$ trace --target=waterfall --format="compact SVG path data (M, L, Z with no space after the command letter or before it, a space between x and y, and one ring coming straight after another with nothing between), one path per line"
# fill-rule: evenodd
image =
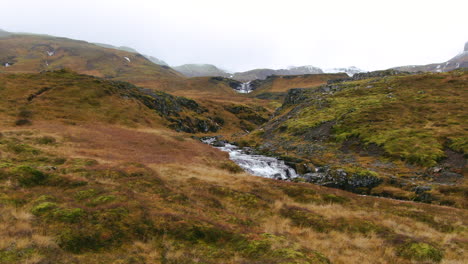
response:
M256 176L268 178L278 179L285 180L294 178L298 177L298 176L294 169L286 165L285 162L276 158L261 155L251 154L247 151L236 146L231 144L218 141L216 138L208 138L201 141L205 142L203 143L209 144L221 150L229 153L229 158L238 165L246 171Z
M253 89L250 84L250 80L249 82L243 83L239 86L236 89L237 92L242 93L249 93L253 91Z

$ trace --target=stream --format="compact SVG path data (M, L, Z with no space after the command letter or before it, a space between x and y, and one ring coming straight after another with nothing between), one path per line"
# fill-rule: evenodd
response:
M286 180L292 179L298 177L298 175L294 169L285 164L285 162L276 158L262 155L252 154L249 148L240 148L234 145L220 141L219 141L214 137L206 138L201 141L223 151L229 153L229 158L247 172L253 175L268 178Z

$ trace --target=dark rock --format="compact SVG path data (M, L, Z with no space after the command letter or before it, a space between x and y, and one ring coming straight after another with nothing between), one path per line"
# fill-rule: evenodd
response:
M384 181L380 178L371 174L367 174L349 173L341 169L332 170L325 167L321 167L323 168L318 168L318 172L308 173L303 176L306 180L306 181L325 186L329 187L336 188L358 193L369 193L371 189L377 186Z
M309 129L304 133L303 134L305 140L310 141L324 141L329 139L331 135L333 126L337 123L334 121L327 121L313 128Z
M283 106L286 105L292 105L301 103L307 100L309 98L305 95L307 94L307 89L297 88L293 88L295 89L290 89L287 94L284 101Z
M432 187L430 186L416 186L417 187L413 188L413 191L417 194L421 194L428 191L432 190Z

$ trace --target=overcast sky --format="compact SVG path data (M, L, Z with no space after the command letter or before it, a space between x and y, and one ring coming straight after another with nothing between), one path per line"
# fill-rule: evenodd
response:
M410 64L424 64L446 61L461 51L468 38L468 0L462 0L368 0L320 0L287 0L281 1L267 0L95 0L1 0L0 27L6 31L41 33L135 48L142 53L155 56L174 66L187 63L210 63L231 71L240 71L256 68L279 68L295 65L312 65L324 68L354 66L367 70L374 70Z

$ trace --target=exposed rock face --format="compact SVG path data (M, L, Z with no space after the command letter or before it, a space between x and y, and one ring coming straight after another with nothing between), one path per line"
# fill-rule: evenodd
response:
M307 181L329 187L338 188L354 192L361 193L367 193L373 188L377 186L383 182L383 180L377 176L371 173L350 173L345 171L341 169L333 170L326 168L320 168L318 172L305 174L304 176Z
M140 88L128 83L115 81L114 84L121 96L137 99L149 108L154 110L162 117L171 123L169 126L175 130L191 133L204 132L217 132L221 127L220 122L216 122L216 117L212 117L207 114L208 110L200 105L195 101L187 98L174 96L163 92L155 91L148 89Z
M295 88L289 90L285 98L283 105L289 105L298 104L303 102L309 98L306 96L307 92L307 90L300 88Z
M468 42L465 43L464 51L467 52L468 50Z

